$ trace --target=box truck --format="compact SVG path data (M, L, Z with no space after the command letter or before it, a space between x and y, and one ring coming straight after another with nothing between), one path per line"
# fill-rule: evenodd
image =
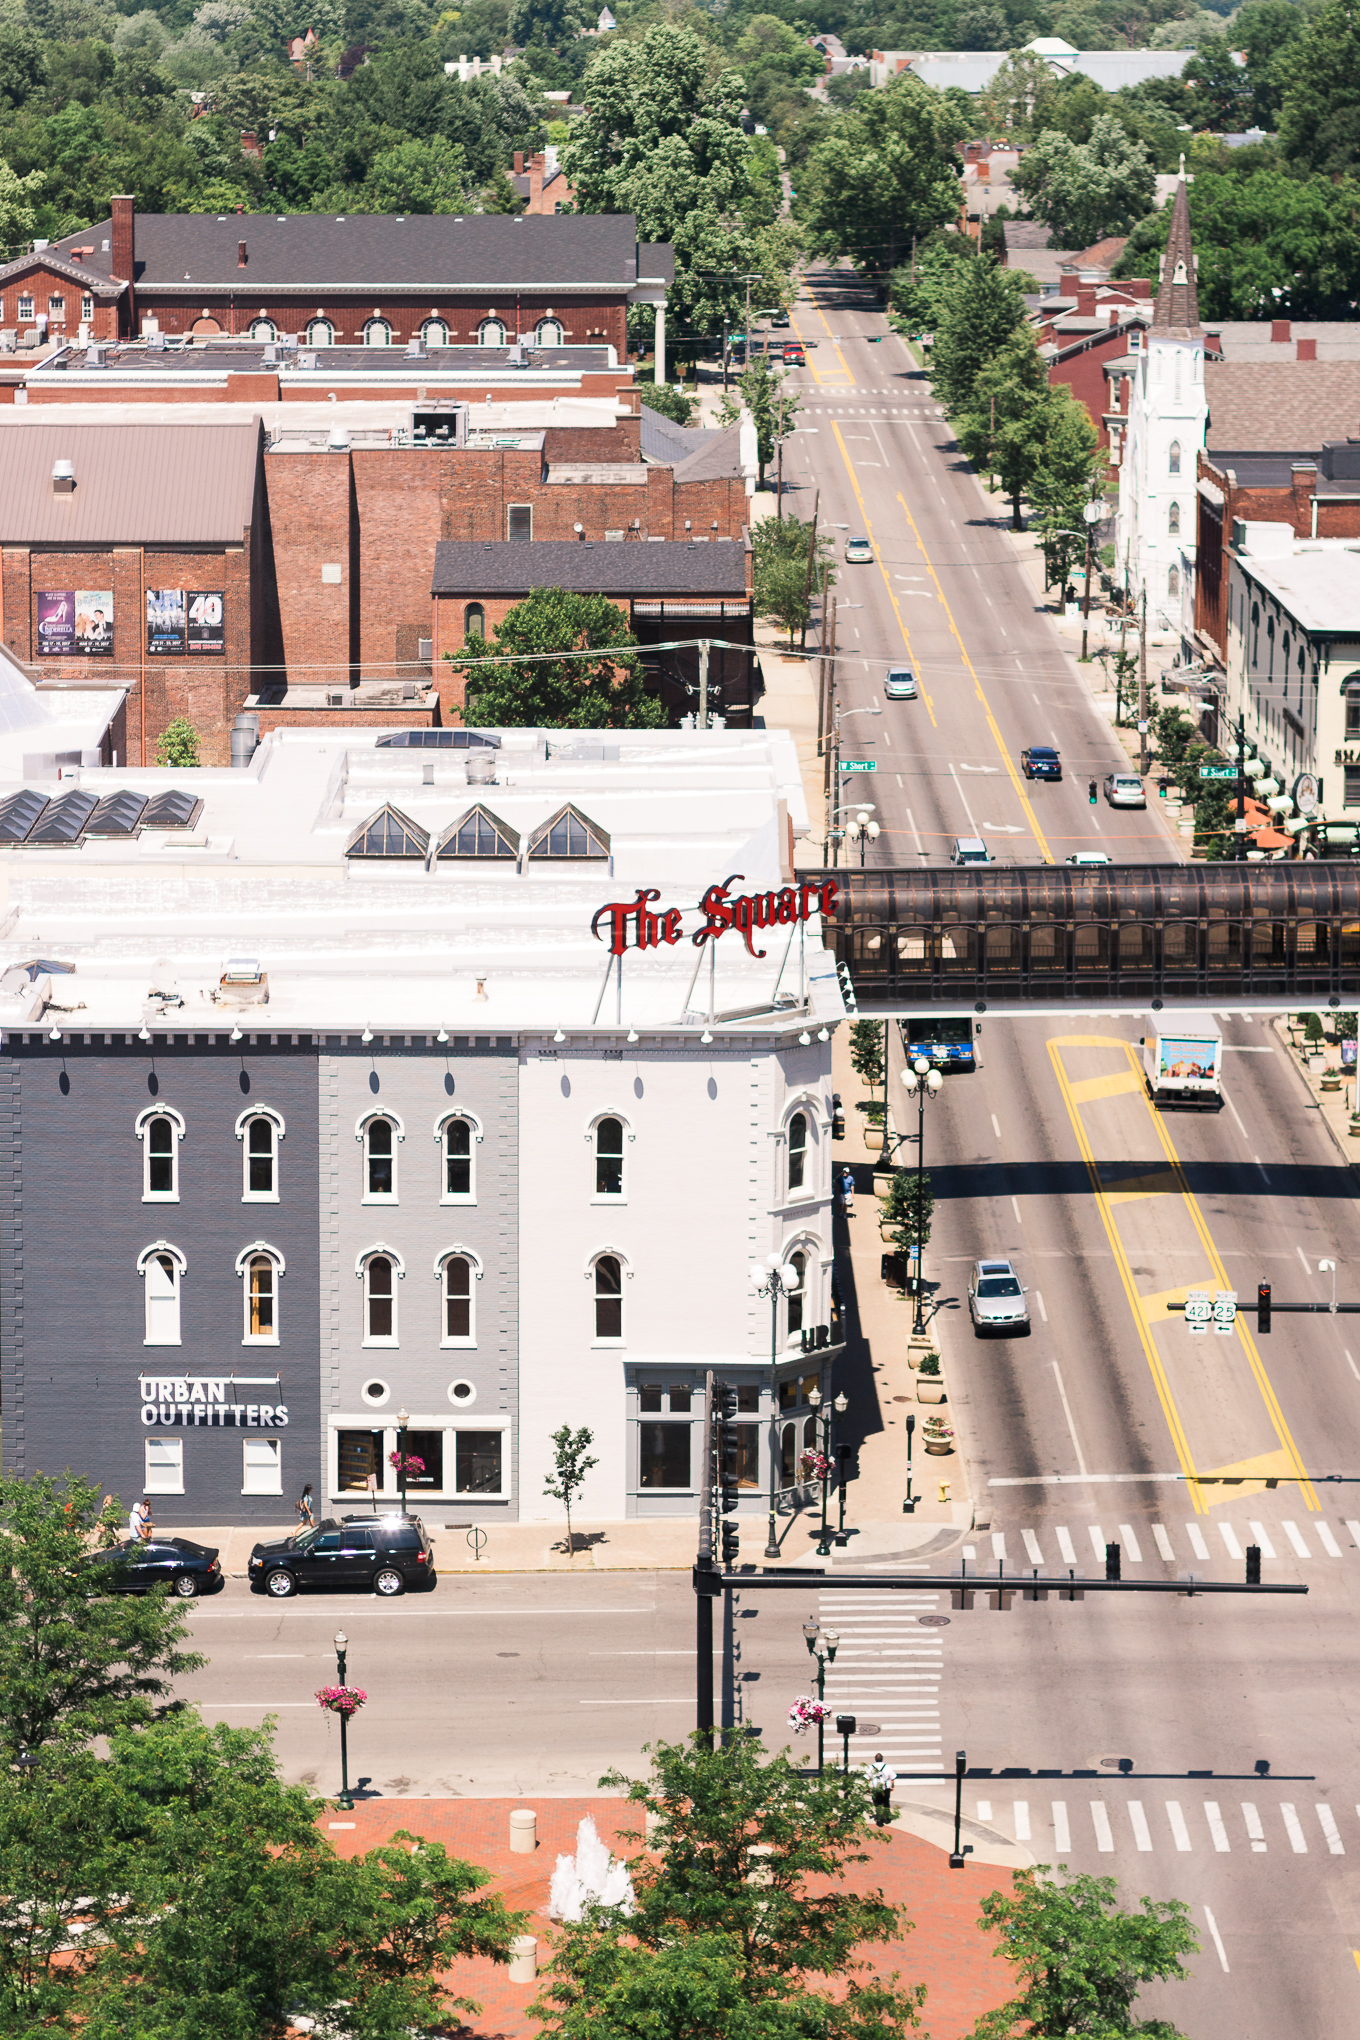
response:
M1142 1040L1144 1073L1149 1095L1158 1106L1170 1102L1218 1109L1222 1103L1222 1040L1220 1027L1211 1013L1182 1013L1162 1019Z

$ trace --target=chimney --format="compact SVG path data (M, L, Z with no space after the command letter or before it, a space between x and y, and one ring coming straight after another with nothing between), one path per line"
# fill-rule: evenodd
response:
M113 195L111 199L111 248L110 277L127 284L117 314L120 334L126 337L137 333L137 318L135 296L135 198L131 195Z
M1300 362L1317 360L1317 338L1307 338L1299 337L1296 344L1297 351L1296 358Z
M545 171L545 155L540 151L532 155L529 161L529 176L530 188L526 211L534 214L540 209Z
M524 173L524 155L523 151L516 151L514 154L514 173L518 175Z
M1291 337L1291 322L1287 319L1277 319L1272 321L1271 330L1271 343L1288 343Z
M57 459L52 470L52 483L53 493L73 494L75 487L75 477L73 463L68 459Z
M247 244L245 240L238 241L238 268L244 269L248 264Z

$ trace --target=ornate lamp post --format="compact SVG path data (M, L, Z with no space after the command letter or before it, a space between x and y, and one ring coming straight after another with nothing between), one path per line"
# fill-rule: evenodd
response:
M404 1519L406 1513L407 1457L406 1449L409 1415L404 1405L398 1412L398 1463L400 1510Z
M801 1279L797 1267L783 1262L779 1255L771 1255L766 1264L750 1264L749 1280L758 1295L769 1298L771 1303L771 1373L770 1382L771 1404L768 1537L763 1557L778 1560L780 1552L776 1531L778 1463L778 1394L777 1373L779 1346L779 1308L781 1300L799 1292Z
M353 1810L354 1802L348 1785L347 1754L347 1712L342 1708L339 1712L342 1786L337 1805L344 1810ZM347 1635L343 1632L337 1632L334 1638L337 1658L337 1685L341 1688L346 1687L347 1647Z
M921 1238L924 1191L924 1110L928 1097L933 1099L943 1086L943 1078L940 1072L932 1067L926 1058L918 1056L910 1068L903 1070L901 1079L909 1097L915 1097L918 1107L916 1290L914 1301L913 1332L919 1334L923 1328L923 1243Z
M839 1641L839 1633L835 1631L822 1631L815 1618L810 1618L802 1625L809 1655L813 1657L817 1666L817 1699L824 1707L824 1689L826 1666L835 1659ZM818 1742L818 1777L822 1777L824 1766L824 1722L819 1718L817 1726Z
M821 1486L821 1531L815 1554L822 1556L830 1555L831 1535L828 1522L828 1496L834 1448L834 1415L843 1415L848 1407L848 1399L842 1392L823 1410L823 1397L819 1388L815 1387L809 1393L809 1400L820 1428ZM844 1488L842 1484L841 1516L843 1529L844 1503Z

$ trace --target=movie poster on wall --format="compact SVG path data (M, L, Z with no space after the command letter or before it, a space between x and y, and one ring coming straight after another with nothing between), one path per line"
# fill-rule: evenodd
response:
M187 649L190 654L225 655L224 590L188 590L187 595Z
M114 649L113 626L113 598L111 590L75 590L75 649L78 654L90 657L112 657Z
M185 591L181 589L148 589L146 593L146 649L148 655L182 654L186 644L186 620Z
M74 590L39 590L36 597L37 617L36 625L38 656L71 655L75 649L75 634L76 598Z

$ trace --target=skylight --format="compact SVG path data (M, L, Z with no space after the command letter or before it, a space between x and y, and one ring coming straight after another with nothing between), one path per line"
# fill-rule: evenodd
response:
M359 828L347 846L346 856L358 858L425 860L429 845L429 834L388 803Z
M25 838L27 845L59 846L76 842L99 803L94 793L79 789L74 789L50 802L42 817Z
M27 788L0 801L0 842L23 842L48 805L48 797Z
M568 804L531 835L528 852L529 859L607 859L610 854L610 840L608 834L582 814L574 805Z
M479 804L446 829L439 838L437 860L464 859L517 859L520 839L518 832Z

